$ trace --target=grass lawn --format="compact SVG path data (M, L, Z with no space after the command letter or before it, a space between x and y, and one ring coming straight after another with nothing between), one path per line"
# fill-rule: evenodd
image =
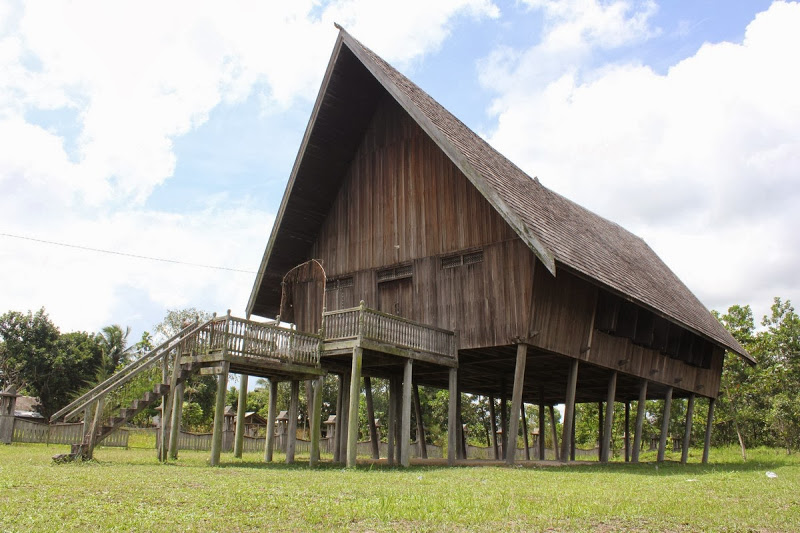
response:
M712 450L712 465L666 463L623 464L537 467L413 467L407 470L376 466L361 466L351 471L329 463L311 470L306 463L265 465L258 454L247 455L240 461L225 453L222 468L206 467L208 452L182 452L179 461L159 465L153 449L97 449L95 462L53 465L51 455L66 452L68 447L16 444L0 447L0 531L271 531L275 530L442 531L800 531L800 457L776 450L751 450L744 464L733 449ZM774 471L778 478L767 478L766 471ZM692 460L698 461L699 451L693 450Z

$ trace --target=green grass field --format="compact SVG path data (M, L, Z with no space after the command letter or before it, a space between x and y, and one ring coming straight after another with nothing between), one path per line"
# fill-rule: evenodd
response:
M713 465L665 463L622 464L539 467L413 467L407 470L376 466L345 470L339 465L326 464L311 470L306 463L265 465L256 453L237 460L226 454L221 468L206 467L207 452L182 452L179 461L159 465L153 449L97 449L94 462L53 465L51 455L68 451L62 446L16 444L0 447L0 531L272 531L276 530L443 531L800 531L800 456L774 450L750 450L747 463L743 463L734 449L712 450ZM776 472L777 478L767 478L766 471Z

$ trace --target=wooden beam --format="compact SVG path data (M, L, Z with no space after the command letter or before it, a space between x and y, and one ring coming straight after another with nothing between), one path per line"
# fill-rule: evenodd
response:
M708 412L705 435L704 444L704 449L702 459L703 465L708 463L711 440L715 402L715 398L708 398Z
M272 462L273 458L275 430L275 426L277 411L278 382L273 379L269 379L269 398L267 424L267 431L265 447L265 454L264 458L265 462Z
M419 394L418 386L415 382L413 385L413 398L417 428L418 453L421 459L427 459L427 446L425 436L425 432Z
M695 393L691 393L687 401L687 408L685 425L685 429L682 446L681 464L687 464L691 435L693 412L694 411Z
M389 395L387 409L388 410L387 417L388 418L386 427L387 443L387 463L390 465L394 465L395 461L395 437L396 439L395 424L396 410L394 405L397 400L397 394L394 377L389 377L388 390Z
M554 414L555 410L553 405L549 405L550 424L551 428L553 446L554 456L557 461L559 461L561 456L560 453L560 449L558 441L558 435L556 422Z
M449 396L448 407L448 465L452 466L456 464L457 438L458 433L456 429L457 419L456 413L457 395L457 376L458 370L450 367L448 381Z
M575 411L575 400L578 370L579 360L574 358L571 362L567 383L565 406L564 421L560 460L566 463L571 455L572 445L572 429Z
M241 458L242 456L244 436L246 407L247 396L248 378L248 374L241 374L237 409L234 445L234 458Z
M630 459L630 440L629 436L630 406L630 402L626 399L624 406L624 461L629 463Z
M347 446L346 467L356 467L356 462L358 438L360 392L361 378L362 357L363 355L362 348L357 346L353 350L350 381L350 385L347 439Z
M611 455L610 450L611 440L611 436L613 428L614 406L616 393L617 377L617 372L613 371L609 379L606 403L606 408L605 423L603 435L602 455L601 460L603 462L608 462Z
M494 396L490 395L489 398L491 430L492 432L492 443L494 455L494 460L499 460L499 453L497 435L497 425L495 407L495 400Z
M412 387L412 365L413 363L411 359L406 359L404 363L403 383L402 394L402 409L400 439L400 464L404 467L410 467L410 435L411 419Z
M546 440L546 431L545 408L543 394L538 406L538 429L539 433L538 448L538 456L539 460L545 460Z
M646 407L646 401L648 384L648 380L641 380L637 405L637 413L635 425L635 431L633 447L631 459L632 463L638 463L641 446L643 424Z
M313 395L313 406L311 410L310 433L311 446L309 463L312 467L319 462L320 456L321 411L324 381L324 377L320 376L315 381L315 389Z
M521 408L522 427L523 433L523 439L525 450L525 460L530 462L530 453L529 440L527 419L524 402L523 401Z
M343 413L344 385L344 374L337 374L338 387L337 391L336 418L336 422L333 435L334 443L333 462L341 462L341 441L340 436L343 430L342 426L344 419Z
M524 387L524 379L527 356L527 344L518 344L512 395L512 403L509 424L509 433L506 441L509 445L505 450L505 458L506 464L514 464L519 425L519 419L522 406L522 395Z
M286 453L286 463L289 464L293 463L295 458L297 424L297 420L299 409L299 396L300 380L292 380L290 391L290 404L288 416L288 421Z
M379 439L375 422L374 408L371 383L371 378L367 376L363 377L364 383L367 414L367 420L369 428L370 440L371 444L372 458L376 460L380 458L379 445Z
M218 466L219 464L222 447L225 398L227 390L229 363L225 361L221 363L222 372L218 377L216 400L213 427L211 452L209 461L211 466Z
M670 414L673 391L673 387L668 387L667 390L664 402L664 407L662 423L659 446L657 457L657 462L663 462L664 460L670 420Z
M170 459L178 459L178 443L182 419L182 409L184 400L185 384L186 383L182 382L177 385L174 398L174 403L172 411L172 420L170 427L169 451L168 455Z

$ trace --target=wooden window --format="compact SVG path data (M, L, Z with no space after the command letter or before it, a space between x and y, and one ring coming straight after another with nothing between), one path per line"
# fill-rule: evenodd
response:
M483 262L483 256L484 258L483 250L476 251L460 254L444 256L441 259L441 269L447 269L454 268Z
M344 288L348 288L353 287L354 283L353 276L349 276L336 279L330 279L326 281L325 291L331 291Z
M413 273L413 268L411 264L405 264L394 267L378 270L376 274L378 283L401 279L411 278Z

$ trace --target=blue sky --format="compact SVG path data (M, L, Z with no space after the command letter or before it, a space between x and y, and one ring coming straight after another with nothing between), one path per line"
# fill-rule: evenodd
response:
M753 305L757 317L766 312L773 296L800 298L800 219L800 69L795 55L800 47L800 6L795 2L739 1L528 0L515 2L467 0L387 2L354 0L335 2L53 2L46 5L9 1L0 7L0 233L194 263L256 271L336 37L334 20L394 65L517 164L551 188L641 235L709 308L724 309L735 303ZM242 315L255 275L108 255L0 235L0 311L46 308L61 329L95 331L111 322L133 326L135 338L161 320L168 309L188 307Z

